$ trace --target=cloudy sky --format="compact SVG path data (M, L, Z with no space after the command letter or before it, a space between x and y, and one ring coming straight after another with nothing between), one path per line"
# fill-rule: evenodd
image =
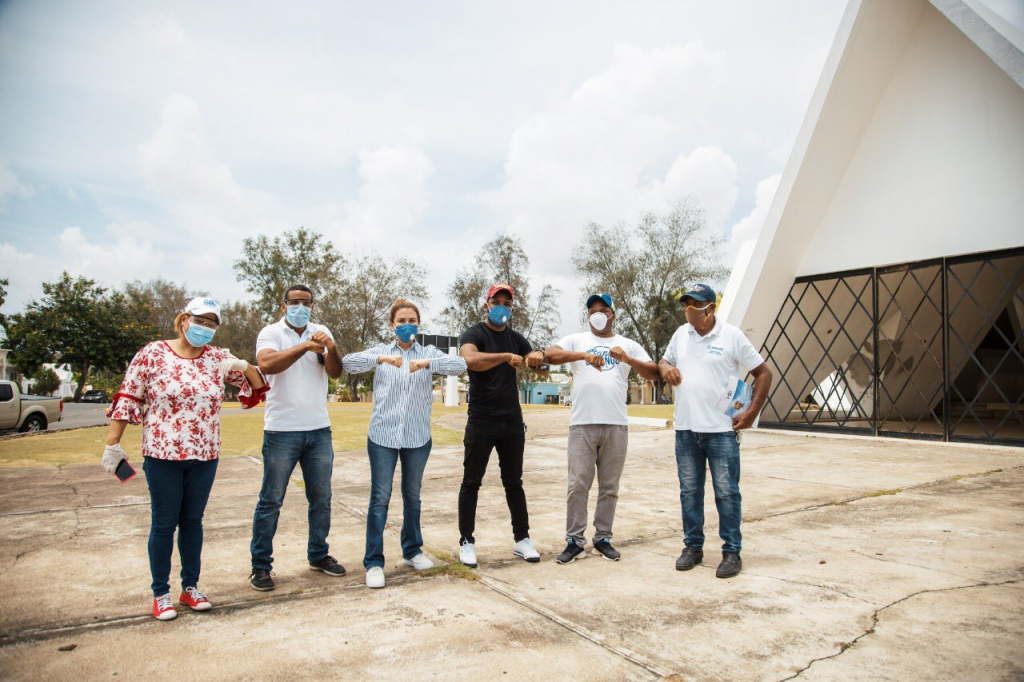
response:
M842 16L843 0L608 2L175 3L133 2L64 3L24 0L0 3L0 274L12 280L5 312L17 311L63 268L113 285L158 275L209 291L222 300L248 298L230 270L243 237L306 226L325 233L341 250L410 255L429 269L430 311L440 311L453 271L470 262L482 243L506 229L524 238L536 286L547 281L562 289L563 332L575 329L581 292L567 259L587 223L631 222L643 210L663 210L687 194L702 202L712 228L729 241L722 258L732 260L739 241L756 236Z

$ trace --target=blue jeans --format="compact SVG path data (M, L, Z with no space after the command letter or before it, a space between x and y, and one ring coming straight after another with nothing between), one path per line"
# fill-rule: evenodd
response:
M219 460L167 460L143 457L143 467L151 498L151 525L148 544L153 596L168 594L170 590L169 580L175 533L177 528L182 588L197 587L200 575L203 530L202 521L215 477Z
M386 524L396 465L401 460L401 481L404 515L401 536L403 558L410 559L420 553L423 542L420 525L420 515L421 505L420 494L422 479L432 445L432 440L417 448L389 448L379 445L368 439L367 446L371 471L371 488L367 522L365 555L363 564L366 569L376 566L384 567L383 534Z
M279 516L291 474L297 464L301 467L305 492L308 503L308 521L309 525L307 556L309 562L316 562L328 555L327 539L331 523L331 481L334 457L330 426L318 430L290 432L265 431L262 452L264 464L263 482L253 521L253 535L251 543L252 568L270 570L273 562L273 539L276 533Z
M739 554L741 550L741 496L739 488L740 472L740 456L737 432L711 433L702 433L685 430L676 430L675 450L679 481L685 546L702 551L705 538L703 530L704 522L704 498L706 470L710 467L719 521L719 531L723 544L722 552Z

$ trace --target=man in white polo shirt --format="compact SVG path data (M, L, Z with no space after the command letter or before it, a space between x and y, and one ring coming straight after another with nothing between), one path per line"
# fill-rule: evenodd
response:
M265 411L265 428L262 452L264 465L263 482L253 521L251 587L262 592L276 587L271 574L273 546L280 511L292 472L297 464L301 467L308 505L309 532L307 555L310 569L334 576L345 575L345 568L328 554L327 538L331 522L331 482L334 455L326 399L329 378L339 378L342 372L342 358L327 327L309 322L313 306L313 293L306 285L294 285L286 291L281 305L282 319L260 331L257 342L257 361L270 386Z
M675 332L659 365L661 377L675 387L675 450L680 488L685 548L676 562L676 570L689 570L703 561L705 471L710 467L719 521L719 531L723 544L723 559L716 572L718 578L731 578L741 571L741 497L739 489L740 469L740 431L753 425L766 400L773 377L763 359L740 329L715 317L717 295L707 284L699 284L680 297L687 322ZM732 377L743 378L748 371L754 377L753 395L748 410L731 417L718 408Z
M588 510L588 497L596 472L599 487L594 518L594 552L612 561L619 561L621 554L611 545L612 529L618 497L619 483L627 454L628 426L626 404L629 373L634 370L642 377L653 381L659 379L658 367L639 343L614 333L615 312L610 294L595 295L587 298L588 331L566 336L545 351L546 360L552 365L569 363L573 376L572 406L568 444L568 475L566 549L555 559L558 564L571 563L585 551Z

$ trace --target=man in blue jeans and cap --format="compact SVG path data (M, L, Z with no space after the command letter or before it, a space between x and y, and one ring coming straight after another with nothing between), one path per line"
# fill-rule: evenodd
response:
M276 587L271 573L273 547L280 511L290 478L297 464L301 468L308 509L309 526L307 556L309 568L333 576L345 575L346 569L328 553L327 539L331 523L331 483L334 455L326 399L329 378L339 378L342 372L342 358L328 327L310 322L314 303L312 291L305 285L295 285L286 290L281 306L282 319L264 328L258 336L256 353L259 367L267 377L270 387L264 417L263 482L254 516L251 549L252 573L249 581L254 590L269 591Z
M675 450L680 488L685 547L676 562L676 570L689 570L703 561L705 471L710 467L719 521L719 531L723 544L723 559L716 572L718 578L732 578L741 571L741 558L740 431L751 427L765 403L773 377L763 359L740 329L716 317L717 297L713 289L705 284L698 284L680 297L687 323L676 330L659 365L661 377L675 388ZM743 378L748 371L754 378L752 402L745 411L731 417L717 407L733 377Z

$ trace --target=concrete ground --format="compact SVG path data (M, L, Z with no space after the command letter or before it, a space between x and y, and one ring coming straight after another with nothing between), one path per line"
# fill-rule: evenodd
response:
M339 452L335 469L331 551L350 571L337 579L307 570L305 502L297 480L285 502L275 550L278 590L256 593L247 584L251 524L262 464L249 456L223 459L207 514L202 586L218 606L206 614L183 613L169 624L151 619L147 555L148 497L142 477L120 486L95 465L1 470L0 480L0 677L10 679L175 678L365 678L411 676L483 679L579 677L589 679L837 679L1020 679L1024 672L1024 450L757 432L746 433L743 446L744 572L732 581L715 579L719 542L709 480L706 564L688 573L673 570L683 542L671 431L633 431L614 533L624 559L616 564L595 556L561 567L552 560L564 545L565 414L532 416L525 475L533 538L543 555L541 564L528 564L512 556L510 526L495 462L481 494L478 524L479 571L443 568L425 577L401 566L397 527L386 538L388 588L368 591L361 565L369 475L364 452ZM443 446L432 453L423 489L423 530L427 546L441 564L457 548L456 499L461 473L460 448ZM401 500L395 498L390 519L401 519Z

